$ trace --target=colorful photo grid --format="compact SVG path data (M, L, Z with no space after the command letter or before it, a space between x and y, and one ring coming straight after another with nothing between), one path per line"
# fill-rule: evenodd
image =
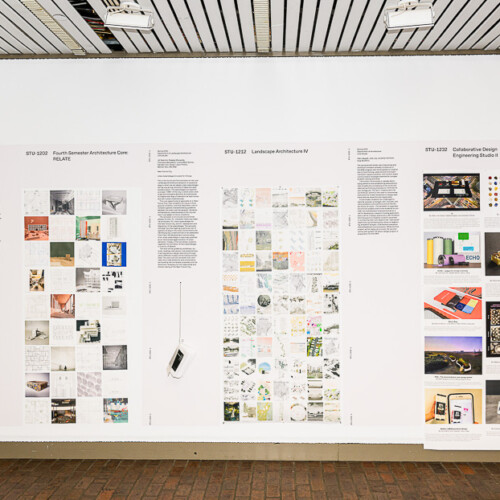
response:
M25 189L24 194L24 310L25 424L87 424L128 422L128 392L126 308L127 291L126 280L127 252L126 234L127 224L127 192L122 190L78 189Z
M339 194L337 188L266 187L258 188L222 188L222 251L223 371L224 422L325 422L340 423L340 348L339 325L340 305L339 216Z

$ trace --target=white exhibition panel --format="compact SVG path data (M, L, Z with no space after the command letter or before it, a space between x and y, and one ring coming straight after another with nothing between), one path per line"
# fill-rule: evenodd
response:
M356 209L355 172L334 172L342 159L342 147L391 142L428 141L431 146L438 141L496 141L500 135L500 102L496 95L500 78L497 56L448 57L245 59L194 59L1 61L2 78L0 144L57 147L117 149L126 145L130 151L123 182L136 183L145 199L148 178L155 193L154 174L132 172L131 165L144 166L144 145L162 148L192 149L201 167L219 169L218 177L204 171L204 196L213 199L215 191L226 182L277 185L289 167L299 182L317 181L331 169L334 184L336 175L354 190L341 193L348 212ZM365 361L404 350L405 355L391 361L391 368L363 369L355 363L342 374L347 405L360 416L358 425L329 426L325 424L221 424L220 335L216 327L209 337L192 323L197 333L188 341L197 345L202 358L185 378L154 387L155 378L143 378L142 332L137 332L129 346L134 377L130 379L130 394L141 400L146 383L162 400L175 402L167 425L144 426L141 404L134 407L127 426L44 429L43 435L19 425L12 411L0 418L0 437L4 440L71 440L244 441L422 443L422 334L420 326L419 267L405 269L404 283L415 283L406 290L407 311L397 311L389 319L381 310L373 320L390 331L383 340L372 337L354 339L369 351L358 351ZM6 216L26 182L50 185L47 176L74 177L80 164L83 185L92 185L86 174L99 179L99 185L112 186L120 175L120 159L106 160L106 170L76 162L76 171L59 165L52 171L26 167L24 180L8 173L16 170L22 148L6 148L2 156L3 176L13 191L0 202L2 234L20 234L15 221ZM310 147L313 170L303 170L299 159L274 160L275 171L266 172L267 164L238 160L243 171L231 171L232 162L220 154L226 147L243 144ZM21 412L20 381L13 380L8 359L22 359L22 343L12 341L13 333L8 327L1 332L5 348L0 351L0 379L7 404ZM342 279L345 285L353 273L380 287L402 269L397 266L370 266L355 252L343 262ZM415 171L404 172L401 185L410 197L419 202L421 169L401 145L388 152L397 154L400 165L415 166ZM401 206L401 223L417 228L406 243L420 249L419 204ZM4 279L1 291L4 314L15 315L20 286ZM130 255L140 289L139 268L146 255L138 229L135 233L136 253ZM165 367L176 343L177 332L159 327L158 338L166 339ZM3 236L0 249L14 259L19 246L10 246ZM136 312L141 313L139 288L135 293ZM196 394L198 378L209 392ZM393 260L402 265L406 259L395 250ZM176 287L168 285L165 301L175 293ZM341 143L345 143L333 150L319 143ZM367 300L373 293L365 289L360 297ZM375 254L382 255L385 248L372 248ZM9 276L20 276L15 268ZM393 240L396 250L402 242ZM131 227L139 227L139 219Z
M499 101L495 97L499 77L498 56L483 56L295 58L166 59L1 61L2 89L0 100L2 115L0 140L2 144L156 143L173 142L301 142L409 140L465 140L498 138Z

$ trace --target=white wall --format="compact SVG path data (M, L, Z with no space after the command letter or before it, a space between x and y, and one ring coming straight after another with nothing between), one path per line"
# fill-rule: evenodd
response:
M467 140L498 140L500 136L500 68L498 56L450 57L378 57L334 58L172 59L0 61L0 144L57 144L221 142L287 142ZM420 438L420 426L402 427L393 429L394 441L417 442ZM16 165L0 165L5 169ZM367 435L367 440L378 437Z
M7 144L43 143L204 142L380 140L463 139L497 139L500 135L498 90L500 81L499 56L480 56L296 58L193 59L5 60L0 61L0 143Z

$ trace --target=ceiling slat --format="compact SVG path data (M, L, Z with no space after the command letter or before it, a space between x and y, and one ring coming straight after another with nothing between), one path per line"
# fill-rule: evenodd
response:
M75 25L97 50L100 53L112 53L111 49L107 46L103 42L83 18L67 0L52 0L56 5L64 14Z
M31 54L35 53L30 49L21 42L2 26L0 26L0 36L7 42L16 49L22 54Z
M445 47L446 50L457 50L461 43L463 43L478 27L495 9L499 8L499 4L498 0L488 0L474 15L463 28Z
M171 5L174 10L182 30L193 52L203 52L202 46L201 46L199 38L188 11L184 2L184 0L171 0Z
M153 12L154 20L154 27L153 31L158 38L166 53L167 52L175 52L177 51L162 21L162 19L151 0L140 0L141 5L146 8ZM152 43L156 46L157 41L153 42ZM159 52L163 52L163 50L159 50ZM155 49L154 52L158 52Z
M238 9L240 20L244 44L245 52L255 52L256 50L255 37L253 15L252 10L252 4L251 0L237 0Z
M71 54L71 50L67 47L35 16L18 0L1 0L13 10L38 32L60 53L67 54Z
M149 47L153 53L163 53L164 51L163 47L162 46L155 35L156 34L152 31L142 31L141 33Z
M138 53L137 49L128 36L122 30L118 29L110 28L110 30L113 35L118 41L127 53ZM101 0L87 0L93 9L100 18L104 22L106 10Z
M284 38L284 0L272 0L270 6L271 4L271 32L272 52L282 52L283 48Z
M377 49L379 51L389 51L394 43L395 41L401 33L402 30L394 31L387 31L387 29L384 37L379 45Z
M135 30L118 30L127 35L136 48L138 53L148 53L152 52L152 51L139 31Z
M239 26L235 7L234 0L221 0L221 5L231 46L233 52L243 52L243 47L239 29Z
M201 39L203 43L203 46L206 52L218 52L214 42L206 17L203 7L200 0L189 0L188 3L190 11L194 21L195 26Z
M7 52L1 48L0 49L0 54L5 55L9 53Z
M217 45L219 52L230 52L230 49L226 34L224 27L220 10L218 4L217 0L205 0L204 3L210 23Z
M375 51L379 45L385 35L387 31L386 26L384 20L384 11L387 5L391 5L393 3L390 0L385 2L383 10L379 13L377 17L373 20L374 28L365 46L364 50L369 51ZM398 31L392 32L397 34L401 30L396 30Z
M3 37L4 36L0 29L0 46L3 50L9 54L20 54L21 52L13 46L6 41Z
M352 45L352 51L362 51L365 45L368 41L372 28L374 24L377 20L381 8L386 4L386 0L370 0L369 4L362 21L361 25Z
M314 22L318 3L318 0L311 0L309 1L304 1L302 9L302 15L300 31L299 38L299 43L298 48L299 52L308 52L311 45L312 39L312 34L314 26Z
M416 29L405 29L400 32L398 37L392 47L393 50L403 50L408 42L409 40L416 31Z
M71 36L87 53L96 54L99 52L80 30L79 28L75 26L71 20L66 15L57 5L53 0L37 0L38 3L61 25Z
M464 9L471 3L466 4L463 2L459 2L455 1L451 3L447 10L442 14L427 37L422 42L418 48L418 50L430 50L434 44L438 39L447 34L452 25L454 18L459 15L462 9ZM475 2L478 0L472 0Z
M45 53L54 54L60 53L53 46L15 11L10 8L5 2L0 2L0 12L5 16L4 20L0 22L2 25L7 19L10 22L4 25L9 27L9 23L15 24L17 28L21 30L39 46L43 49Z
M148 53L153 52L141 34L138 30L118 30L120 31L128 36L136 48L138 53ZM120 0L101 0L105 7L114 5L116 6L120 4Z
M331 16L333 5L334 0L320 0L320 5L318 10L318 14L312 46L312 51L319 52L323 51L329 23Z
M495 39L487 46L486 46L484 50L495 50L500 49L500 35Z
M500 36L500 22L496 22L498 23L476 43L472 46L472 50L485 49ZM492 50L491 48L487 50Z
M5 4L0 4L0 25L4 28L13 36L27 47L35 54L45 54L48 52L41 47L41 46L36 43L25 33L20 29L5 16L4 11L6 8Z
M487 18L472 35L463 42L458 48L460 50L469 50L498 22L498 16L499 12L497 8L494 13Z
M434 51L443 50L453 37L462 29L466 32L465 26L478 7L478 2L469 2L459 14L453 21L448 28L436 42L432 45L431 50Z
M450 2L454 0L437 0L434 4L435 20L435 24L434 28L421 28L417 29L415 34L410 40L405 49L406 50L416 50L424 38L437 26L440 21L440 18Z
M361 21L361 18L369 0L354 0L351 9L339 46L339 52L345 52L349 51L351 46L358 27Z
M156 1L155 3L157 11L161 20L164 24L170 35L174 41L177 48L180 52L187 53L191 51L177 22L175 18L172 10L169 4L166 0Z
M301 0L287 0L286 24L285 33L285 52L295 52L297 46L300 11Z
M148 53L153 52L139 31L133 30L120 30L124 33L126 33L129 38L136 48L138 53Z
M345 21L346 17L348 13L351 2L351 0L337 0L337 1L333 18L325 48L326 51L336 51Z

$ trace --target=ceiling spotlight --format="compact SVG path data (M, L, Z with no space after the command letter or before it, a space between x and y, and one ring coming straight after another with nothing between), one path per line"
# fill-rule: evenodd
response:
M133 1L122 1L119 6L108 6L104 25L110 28L131 29L148 31L152 30L154 23L153 12L140 6L139 4Z
M426 0L422 1L414 0L400 0L397 5L389 7L385 10L384 19L386 26L388 30L396 30L412 28L431 27L434 25L434 11L432 3Z

